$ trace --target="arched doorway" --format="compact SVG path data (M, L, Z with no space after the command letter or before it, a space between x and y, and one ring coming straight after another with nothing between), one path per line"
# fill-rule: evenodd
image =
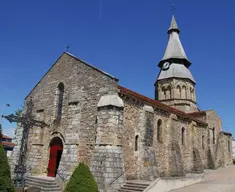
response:
M52 139L50 143L50 151L48 167L48 176L50 177L54 177L56 176L59 165L63 150L63 145L62 140L58 137L56 137Z

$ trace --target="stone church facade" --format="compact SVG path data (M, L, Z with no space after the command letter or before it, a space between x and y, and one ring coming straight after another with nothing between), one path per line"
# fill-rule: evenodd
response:
M188 59L179 38L180 31L173 16L168 33L169 37L167 46L163 59L159 62L160 72L155 83L155 99L149 98L124 87L118 84L118 79L90 65L65 51L37 84L25 99L25 103L32 99L33 105L33 116L38 120L44 121L48 126L44 128L34 127L30 131L28 141L27 166L27 175L43 175L52 177L69 179L73 171L79 162L86 162L93 173L101 191L105 191L106 187L117 188L127 180L143 180L152 181L157 178L164 177L183 176L188 173L201 173L206 168L214 169L221 166L229 166L232 162L232 135L222 131L222 124L221 120L214 110L200 111L196 102L195 81L189 69L191 63ZM18 132L23 130L18 128Z

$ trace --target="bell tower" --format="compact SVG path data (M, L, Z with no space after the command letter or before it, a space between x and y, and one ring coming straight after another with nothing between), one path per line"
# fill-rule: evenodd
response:
M196 99L195 86L196 83L189 69L191 63L188 59L182 45L179 37L180 31L177 24L174 16L172 16L171 24L168 33L169 38L168 39L168 43L166 48L165 53L162 59L157 66L161 69L160 70L159 74L155 83L155 99L163 103L181 110L187 113L192 112L198 111L196 103Z

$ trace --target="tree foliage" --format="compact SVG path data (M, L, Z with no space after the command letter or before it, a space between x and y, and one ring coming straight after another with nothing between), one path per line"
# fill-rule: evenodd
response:
M83 163L80 163L76 169L74 171L64 191L65 192L98 192L98 187L96 182L88 166Z
M0 191L3 192L14 192L14 187L11 178L10 168L6 154L6 153L1 143L0 144Z
M15 110L15 115L19 117L20 117L24 109L24 106L21 106L21 108L18 108L16 112Z

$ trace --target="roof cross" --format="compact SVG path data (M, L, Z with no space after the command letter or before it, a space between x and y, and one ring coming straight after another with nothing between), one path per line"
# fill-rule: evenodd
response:
M68 52L70 47L69 48L69 44L66 48L66 52Z
M174 15L176 9L173 3L172 5L172 9L171 7L172 15Z

